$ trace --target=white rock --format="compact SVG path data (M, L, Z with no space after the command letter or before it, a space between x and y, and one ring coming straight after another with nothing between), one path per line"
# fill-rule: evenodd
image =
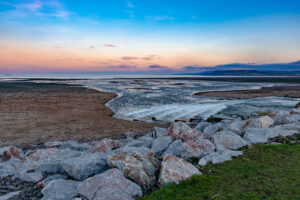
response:
M173 182L177 184L182 180L190 178L193 175L197 174L201 174L201 173L198 169L188 162L183 159L177 157L172 155L166 155L163 160L162 165L160 172L159 179L159 185L161 186L167 183L171 183Z
M52 175L46 178L38 183L37 182L37 187L42 188L43 188L51 182L51 181L59 179L63 179L66 180L67 178L65 175L57 174L53 175Z
M235 151L224 149L223 150L219 150L215 152L213 152L205 156L199 160L198 165L203 166L210 162L213 164L221 163L227 161L232 160L232 157L236 157L244 154L243 153L242 151Z
M125 146L121 148L120 147L120 151L124 152L125 153L139 153L145 155L149 154L150 153L154 153L151 149L144 147L132 147L125 145L127 146Z
M202 132L203 132L205 128L209 125L211 124L208 122L201 122L198 124L197 125L195 128L196 129Z
M30 182L36 183L42 180L43 178L43 174L39 171L35 171L37 172L31 172L29 173L25 172L19 173L18 172L17 177L21 179L19 180Z
M267 139L273 138L279 136L279 134L278 130L270 128L248 128L245 133L243 138L250 143L254 144L259 143L265 143L269 140Z
M235 133L240 135L243 131L243 130L245 127L247 123L247 121L246 120L242 120L239 118L235 120L224 130L226 130L231 131Z
M204 138L200 135L199 135L184 142L182 148L181 157L185 159L196 158L200 158L214 151L215 147L215 146L211 141Z
M258 120L260 124L260 127L263 128L268 128L274 124L274 120L268 116L261 116L263 117L259 117Z
M236 134L230 131L221 131L223 132L219 132L212 136L212 141L217 145L221 145L226 148L229 149L237 149L242 147L248 145L248 142L243 139L243 138Z
M109 195L111 195L111 193L116 193L117 195L124 194L123 196L125 197L138 197L142 196L142 192L141 187L129 180L125 178L120 170L116 169L113 169L106 171L103 173L89 178L79 184L77 188L77 192L85 197L89 200L98 199L105 200L109 200Z

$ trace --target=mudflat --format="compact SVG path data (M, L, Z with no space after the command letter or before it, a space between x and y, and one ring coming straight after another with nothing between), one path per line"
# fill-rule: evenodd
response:
M198 92L193 95L196 95L212 97L219 97L230 98L245 99L249 98L266 97L270 96L283 97L291 97L300 98L300 85L296 85L298 86L280 86L268 87L264 87L260 89L248 90L241 90L221 91L216 91Z
M113 112L105 106L105 103L115 97L116 94L101 92L75 85L71 85L50 83L39 83L15 81L13 82L0 82L0 146L11 145L27 145L54 140L70 140L83 141L108 137L120 136L126 132L139 132L149 130L155 126L160 126L152 124L113 118Z

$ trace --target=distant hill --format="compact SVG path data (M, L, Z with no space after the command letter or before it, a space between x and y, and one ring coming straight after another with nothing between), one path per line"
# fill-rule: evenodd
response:
M268 71L250 70L217 70L213 71L209 71L200 73L194 73L195 75L199 75L216 76L287 76L285 75L294 76L300 76L300 71Z

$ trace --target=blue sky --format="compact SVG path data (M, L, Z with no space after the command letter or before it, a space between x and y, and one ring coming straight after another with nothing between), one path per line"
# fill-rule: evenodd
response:
M135 71L160 70L168 68L178 70L185 66L211 66L229 63L280 63L296 61L300 59L300 0L226 0L212 0L206 1L187 0L183 1L175 0L85 0L0 0L0 70L5 71L113 71ZM162 66L154 68L150 66Z

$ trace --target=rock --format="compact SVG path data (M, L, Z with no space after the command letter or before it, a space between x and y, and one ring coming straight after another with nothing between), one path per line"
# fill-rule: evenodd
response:
M43 180L36 184L38 185L35 185L39 188L43 188L51 182L51 181L59 179L64 179L64 180L68 178L64 175L59 174L55 174L55 175L50 176Z
M195 128L196 129L202 132L203 132L205 128L209 125L211 124L208 122L201 122L198 124L197 125Z
M175 140L179 138L177 137L183 133L190 133L192 130L188 125L183 122L176 122L174 123L170 126L167 134L165 135L170 136L172 136L173 140Z
M199 158L214 151L215 145L209 140L205 139L202 135L199 135L192 138L190 138L183 143L182 148L181 157L185 159L195 158Z
M287 121L288 119L289 123L293 123L298 122L300 121L300 114L291 114L288 118L287 116Z
M274 124L274 120L268 116L263 116L259 118L258 117L259 124L260 122L260 127L263 128L268 128Z
M43 174L39 171L35 171L37 172L32 172L28 173L26 172L20 173L16 176L19 178L21 179L19 180L30 182L36 183L42 180L43 178Z
M78 157L76 157L70 158L62 162L62 167L70 176L76 180L84 180L89 177L102 172L108 168L107 163L107 161L104 156L100 154L101 155L95 154L85 153Z
M4 147L0 148L0 161L4 162L9 161L9 160L14 158L15 159L23 160L24 159L24 155L23 151L17 148L18 147L11 146L9 147Z
M73 141L69 141L65 142L59 147L63 149L66 148L67 148L78 151L86 151L91 148L92 148L91 145L90 145L86 143L80 143Z
M11 192L6 194L2 196L0 196L0 200L9 200L16 199L18 195L19 195L21 191L17 191L15 192Z
M281 111L274 113L274 115L273 119L275 125L276 123L276 125L289 123L288 117L290 116L290 112L286 111Z
M117 169L113 169L106 171L103 173L92 177L87 179L79 184L77 188L77 192L88 199L89 200L97 199L106 200L105 198L109 198L109 197L112 193L116 193L116 195L124 194L124 196L137 197L138 197L142 196L142 192L141 187L132 182L124 177L121 171Z
M88 149L89 152L94 153L105 153L110 151L114 149L117 149L124 145L125 145L125 143L119 140L105 139L102 140L98 142L92 147Z
M152 137L142 136L144 137L138 138L140 139L133 140L126 145L126 146L133 147L142 147L151 148L154 138Z
M153 132L153 136L154 138L158 138L161 137L166 136L166 135L168 131L169 130L165 128L155 127L154 126Z
M70 180L57 179L59 180L54 180L44 187L41 192L42 192L43 196L42 200L65 200L72 199L77 193L76 189L79 182Z
M174 155L175 156L179 156L181 155L183 142L180 140L175 140L167 149L164 153L162 157L163 157L168 154Z
M204 133L208 136L210 136L216 133L217 132L222 131L223 129L223 124L220 122L219 122L215 124L211 124L207 126L206 127L203 131L203 133Z
M234 150L242 147L248 145L248 142L243 139L243 138L236 134L232 132L228 131L221 131L223 132L216 133L216 134L212 136L212 140L216 145L220 145L228 149L232 149Z
M188 162L183 159L177 157L172 155L166 155L163 160L162 165L159 176L159 186L161 186L167 183L170 183L174 182L177 184L182 180L186 179L196 174L201 174L201 173L198 169Z
M159 168L159 161L150 154L145 156L145 155L133 153L134 154L127 154L120 152L119 153L109 156L108 157L108 165L112 168L116 168L120 170L124 175L127 179L128 178L139 185L145 190L149 190L150 188L156 184L156 180L155 173Z
M125 153L139 153L145 155L146 155L152 152L153 154L154 152L148 148L144 147L132 147L125 145L127 146L125 146L121 148L120 147L120 151L124 152Z
M156 138L153 142L151 149L151 150L156 153L154 154L157 156L161 156L163 152L167 149L172 142L173 141L171 136L164 136L162 137Z
M110 188L106 187L97 192L93 200L134 200L134 198L133 198L129 195L120 190L111 190Z
M243 130L247 124L247 121L246 120L242 120L239 118L238 118L232 122L225 130L231 131L237 134L241 135L243 131Z
M26 158L19 167L18 167L20 171L25 172L33 170L35 171L39 171L51 173L58 173L63 172L62 166L61 165L62 161L63 161L69 158L81 156L81 152L68 149L48 148L46 149L38 149L28 156Z
M292 136L292 135L300 133L300 123L293 123L289 124L286 124L278 125L271 128L277 132L279 136L284 136L284 137L288 136Z
M277 137L279 134L278 130L269 128L248 128L245 133L243 138L250 143L254 144L259 143L265 143L271 138Z
M244 154L243 153L242 151L235 151L224 149L223 150L219 150L215 152L213 152L205 156L199 160L198 165L203 166L210 162L213 164L221 163L227 161L232 160L232 157L236 157Z
M7 176L11 175L15 175L17 173L16 170L20 164L21 161L17 161L17 160L12 159L8 161L3 163L0 163L0 179L1 179Z

